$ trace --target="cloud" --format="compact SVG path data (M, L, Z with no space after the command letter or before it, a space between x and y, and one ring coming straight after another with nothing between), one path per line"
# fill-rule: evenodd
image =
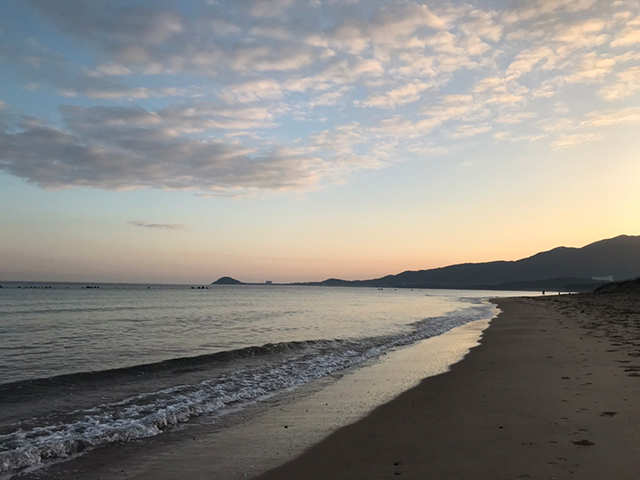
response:
M533 112L509 112L507 113L501 113L495 120L495 122L505 124L517 124L522 122L528 119L534 118L538 115Z
M352 124L342 125L330 130L324 130L311 136L311 140L310 145L315 149L319 149L327 151L334 151L343 155L350 155L354 153L354 147L359 144L363 143L369 139L359 130L359 124L353 122Z
M640 65L621 72L616 75L617 82L612 84L606 85L599 90L599 94L608 101L620 100L628 97L638 90L640 90Z
M492 127L488 125L461 125L451 132L447 133L448 138L456 139L467 138L491 131Z
M88 8L83 0L26 0L29 4L43 12L67 32L81 39L99 41L106 37L116 44L114 48L124 44L158 45L181 33L185 30L185 21L181 14L174 10L165 10L157 8L130 6L121 6L114 8L109 8L109 2L97 2Z
M513 23L530 20L537 17L550 15L557 11L578 12L586 10L594 6L597 0L538 0L525 2L525 6L512 10L505 11L502 16L503 20L507 23Z
M589 113L585 117L584 125L592 127L607 127L620 124L631 124L640 123L640 107L631 107L620 110L609 110Z
M496 13L491 11L483 11L479 9L475 9L468 13L468 20L461 24L460 29L468 35L477 35L483 38L496 42L500 40L503 34L503 28L499 23L495 22Z
M328 89L332 85L344 86L345 85L356 85L364 79L381 78L385 72L384 66L378 61L374 59L361 58L356 56L348 59L336 59L330 62L327 67L316 74L313 79L313 83L317 86L323 86Z
M74 98L80 96L86 96L93 99L106 99L110 100L129 99L143 99L157 97L174 97L191 96L197 94L192 88L163 86L152 87L127 85L123 80L133 72L128 67L112 62L102 63L94 68L78 67L60 52L54 51L45 45L34 39L30 40L19 47L5 50L3 55L0 47L0 61L4 55L5 60L16 66L29 81L26 85L39 86L48 85L54 87L58 94L67 98Z
M133 72L130 69L122 65L117 64L113 62L108 62L98 66L92 74L98 76L102 75L111 76L118 76L129 75Z
M631 21L627 22L625 27L616 37L611 43L611 47L622 47L640 44L640 15Z
M223 105L215 103L198 102L190 106L171 107L158 111L166 128L171 129L176 132L187 133L192 133L217 130L246 130L270 128L275 127L274 115L268 108L260 106L230 105Z
M509 78L517 78L533 70L534 68L542 70L551 70L556 67L557 59L555 52L548 46L540 46L535 48L522 51L516 56L514 60L509 66L506 73Z
M500 141L521 142L521 141L530 142L535 142L542 139L546 138L546 135L541 134L535 135L517 135L510 131L504 131L500 132L493 133L493 138Z
M247 0L247 1L251 14L256 17L277 17L282 15L284 11L294 3L294 0Z
M584 143L599 140L603 137L599 134L595 133L589 133L585 134L563 134L559 136L556 140L551 143L551 147L554 149L570 148L578 146Z
M469 122L481 120L486 118L490 115L490 111L486 107L482 101L470 95L451 95L443 98L441 104L425 106L423 110L423 114L430 117L439 124L454 120Z
M156 123L154 115L139 111L106 112L102 109L67 107L62 110L68 130L57 128L36 120L24 120L19 124L8 126L0 134L0 170L24 179L43 188L56 189L79 186L116 190L151 187L169 190L193 190L207 192L260 189L267 190L306 190L316 185L326 176L337 174L336 169L318 157L296 153L279 146L266 144L258 147L250 147L238 142L219 139L200 139L176 135L173 130Z
M88 6L80 0L29 0L30 4L52 20L66 33L96 47L113 60L93 69L93 74L110 75L128 75L134 71L147 75L174 74L190 72L208 76L215 76L230 69L237 71L278 71L297 70L314 62L321 54L299 43L291 31L275 26L269 30L265 25L246 29L224 17L235 10L244 15L257 15L261 20L278 16L277 12L287 8L292 3L284 0L264 1L219 5L220 13L214 11L192 19L175 6L171 9L164 3L159 2L150 7L111 4L107 2L95 2ZM268 33L271 41L254 43L244 41L247 36L263 36Z
M138 227L153 229L176 230L181 230L186 229L186 225L182 224L168 224L150 223L146 221L138 220L129 221L125 223Z
M603 57L594 52L590 52L579 58L578 58L572 73L565 76L559 77L559 83L582 83L597 82L611 73L616 65L617 61L614 57Z
M546 119L538 123L542 130L548 132L561 132L566 131L575 130L578 126L577 122L573 119L567 118L558 118L554 119Z
M425 2L410 0L303 1L299 0L193 1L188 6L175 2L156 2L134 7L131 2L64 0L25 0L42 29L3 37L0 60L24 94L42 98L54 91L59 95L39 106L43 120L23 116L12 98L0 115L0 170L46 188L82 186L111 189L148 188L191 190L206 195L242 195L248 192L306 190L345 180L350 171L433 154L443 154L477 143L479 134L505 141L546 141L554 149L589 141L592 128L602 129L634 121L633 107L640 89L640 54L637 40L640 12L637 2L581 0L525 0L493 10L491 2ZM607 100L611 110L585 115Z
M259 102L263 100L279 99L284 97L282 86L274 79L266 79L254 80L247 82L231 85L222 89L219 95L223 100L231 104L240 103L248 103Z
M370 34L373 42L379 44L396 44L399 38L413 35L418 28L425 27L432 29L441 29L446 26L445 22L432 12L427 5L421 5L411 2L399 2L391 5L385 5L376 12L371 19L370 24Z
M370 95L367 99L362 102L362 106L373 107L393 108L399 105L403 105L414 102L420 99L421 93L429 88L429 85L418 81L413 82L384 93Z
M441 125L441 121L435 118L427 118L415 121L407 119L399 114L390 118L380 121L374 131L384 135L395 137L415 138L423 136L431 132Z
M130 88L123 85L118 85L115 84L107 86L107 88L93 87L89 85L79 88L61 88L57 90L58 94L64 97L73 98L83 95L93 99L117 100L124 99L131 99L136 100L157 97L178 97L189 96L189 89L173 87L149 88L144 87Z
M501 104L514 104L524 102L526 99L525 95L529 92L528 88L521 84L510 79L502 77L485 77L474 86L472 90L474 93L482 95L486 103Z
M210 30L213 35L223 37L240 34L242 30L239 26L229 21L222 18L216 18L212 19L201 19L201 24L204 29Z

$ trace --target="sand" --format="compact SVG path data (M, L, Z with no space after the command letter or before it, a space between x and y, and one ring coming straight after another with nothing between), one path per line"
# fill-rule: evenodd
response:
M292 461L261 476L259 480L314 479L376 479L380 478L501 480L508 479L617 479L640 479L640 296L595 294L516 299L502 299L495 301L503 311L484 334L481 344L448 372L425 380L421 384L375 410L365 418L334 433Z

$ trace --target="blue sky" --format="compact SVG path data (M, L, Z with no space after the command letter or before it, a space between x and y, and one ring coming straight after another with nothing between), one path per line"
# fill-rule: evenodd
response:
M146 2L58 0L5 0L0 6L0 198L2 202L0 279L33 280L206 282L227 274L249 281L315 280L326 277L363 278L460 262L520 258L561 244L577 246L620 233L637 234L640 184L638 126L640 122L640 5L637 1L541 0L505 2L308 0Z

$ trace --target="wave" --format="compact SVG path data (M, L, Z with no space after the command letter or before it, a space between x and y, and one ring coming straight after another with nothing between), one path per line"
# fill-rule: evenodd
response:
M25 395L33 391L41 392L41 388L79 385L94 382L112 381L120 378L137 377L165 372L193 369L230 362L239 359L288 353L315 346L319 347L339 344L345 340L336 339L334 340L313 340L270 343L259 346L252 346L236 349L189 357L180 357L151 363L135 365L127 367L75 373L17 381L0 384L0 397L9 397L15 394ZM22 351L26 347L20 347Z
M490 318L494 315L494 307L484 304L459 310L442 317L426 319L412 324L410 331L403 334L373 337L357 340L342 339L276 343L193 357L175 359L162 362L114 370L81 373L3 385L0 394L5 394L13 389L33 388L34 385L79 382L98 378L102 380L115 376L145 373L210 364L216 362L232 362L236 359L264 355L266 360L258 365L240 367L198 383L182 385L132 396L119 401L97 405L91 408L72 412L64 422L39 419L38 426L14 425L14 429L0 436L0 473L45 464L50 461L64 459L100 446L157 435L165 429L199 415L221 412L226 407L261 398L274 393L301 385L341 370L356 366L391 349L411 344L423 339L441 334L453 328L475 320Z

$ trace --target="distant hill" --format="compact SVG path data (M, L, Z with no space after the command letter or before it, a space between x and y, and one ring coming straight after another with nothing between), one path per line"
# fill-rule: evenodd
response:
M640 273L640 236L621 236L596 242L581 248L560 247L516 261L498 261L483 263L467 263L426 270L408 271L371 280L351 281L336 279L327 279L314 285L392 287L397 288L471 288L543 290L584 291L592 290L608 281L592 279L611 276L616 281L638 277Z
M226 276L220 278L212 283L212 285L243 285L244 283L237 280L231 277Z
M619 282L614 282L608 283L596 289L594 293L635 293L640 294L640 278L637 279Z

